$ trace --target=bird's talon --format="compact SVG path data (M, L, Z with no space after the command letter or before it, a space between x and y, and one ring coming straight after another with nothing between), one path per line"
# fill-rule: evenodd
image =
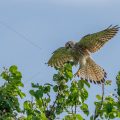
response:
M80 76L80 72L78 70L74 75L75 78L76 76L79 77Z

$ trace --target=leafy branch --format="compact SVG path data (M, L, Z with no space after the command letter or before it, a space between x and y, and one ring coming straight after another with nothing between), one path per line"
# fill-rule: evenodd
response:
M97 99L97 101L89 101L95 103L95 112L91 113L91 111L89 111L89 107L86 101L87 100L89 96L88 92L86 88L90 89L90 84L86 81L82 79L80 80L76 80L73 76L72 69L72 65L71 63L67 63L61 68L56 68L57 73L53 75L53 79L54 83L52 86L50 83L46 83L42 85L38 83L37 84L33 83L31 84L32 88L29 92L32 98L32 101L28 100L26 100L23 104L23 109L21 109L18 97L22 98L21 99L25 97L25 95L20 88L24 86L21 80L22 79L22 75L18 70L18 68L14 65L12 66L8 69L5 68L3 72L1 74L1 78L5 81L4 83L0 88L0 120L54 120L59 118L59 119L66 120L83 120L87 118L91 120L96 120L97 118L102 119L109 119L120 118L120 71L118 74L116 78L116 82L117 88L113 89L115 90L113 95L111 96L112 95L104 96L105 86L110 85L111 85L111 81L106 81L105 84L102 84L102 95L96 95ZM62 113L64 113L64 114L63 118L60 118ZM91 114L93 115L91 117L90 114ZM54 98L53 100L53 96L55 96Z

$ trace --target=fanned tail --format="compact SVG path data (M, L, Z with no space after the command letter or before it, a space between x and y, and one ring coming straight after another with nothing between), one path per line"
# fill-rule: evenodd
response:
M89 79L90 82L94 82L96 85L96 83L101 84L99 83L104 83L106 76L107 75L103 68L102 68L98 65L89 57L86 62L86 65L84 67L80 68L76 74L77 76L82 78L88 81Z

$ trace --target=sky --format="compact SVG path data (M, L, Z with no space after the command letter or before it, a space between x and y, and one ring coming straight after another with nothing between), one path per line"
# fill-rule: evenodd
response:
M31 87L31 82L43 84L43 83L48 82L53 83L52 78L53 74L57 72L53 68L49 67L45 64L51 56L53 51L62 46L68 41L71 40L79 41L84 35L100 31L106 28L110 25L120 25L120 17L119 13L120 9L119 4L120 6L120 1L118 0L59 0L0 0L0 57L0 72L4 66L8 67L12 65L17 65L23 76L22 82L26 85L22 90L27 94ZM96 63L102 66L106 71L108 75L108 80L112 80L112 87L106 88L105 93L107 94L111 94L110 92L116 87L115 82L115 77L120 69L120 57L119 53L120 49L120 32L99 51L94 54L92 54L92 58L96 61ZM94 111L92 107L93 103L96 94L101 93L101 86L91 84L91 88L89 90L89 96L88 101L90 101L90 105L89 108ZM30 99L29 94L26 99ZM1 79L0 84L3 84Z

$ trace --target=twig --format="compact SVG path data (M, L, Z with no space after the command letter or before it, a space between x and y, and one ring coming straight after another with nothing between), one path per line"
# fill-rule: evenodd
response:
M54 102L53 103L53 104L50 109L49 111L47 108L46 115L47 119L48 117L48 120L52 120L51 116L54 114L55 109L55 105L58 99L59 95L59 93L58 93Z
M53 112L54 112L54 108L57 101L60 94L60 86L58 86L58 93L56 97L55 101L54 101L50 111Z
M100 111L101 109L103 104L104 96L104 83L102 83L102 94L101 105L99 109ZM95 109L94 120L96 120L96 119L99 115L99 113L97 113L97 108Z
M42 98L41 98L43 106L44 111L46 111L46 107L45 109L46 105L43 100Z
M54 112L54 108L58 98L59 94L60 93L58 93L54 102L51 108L51 112Z
M77 110L76 101L75 103L75 115L76 113L76 108Z

